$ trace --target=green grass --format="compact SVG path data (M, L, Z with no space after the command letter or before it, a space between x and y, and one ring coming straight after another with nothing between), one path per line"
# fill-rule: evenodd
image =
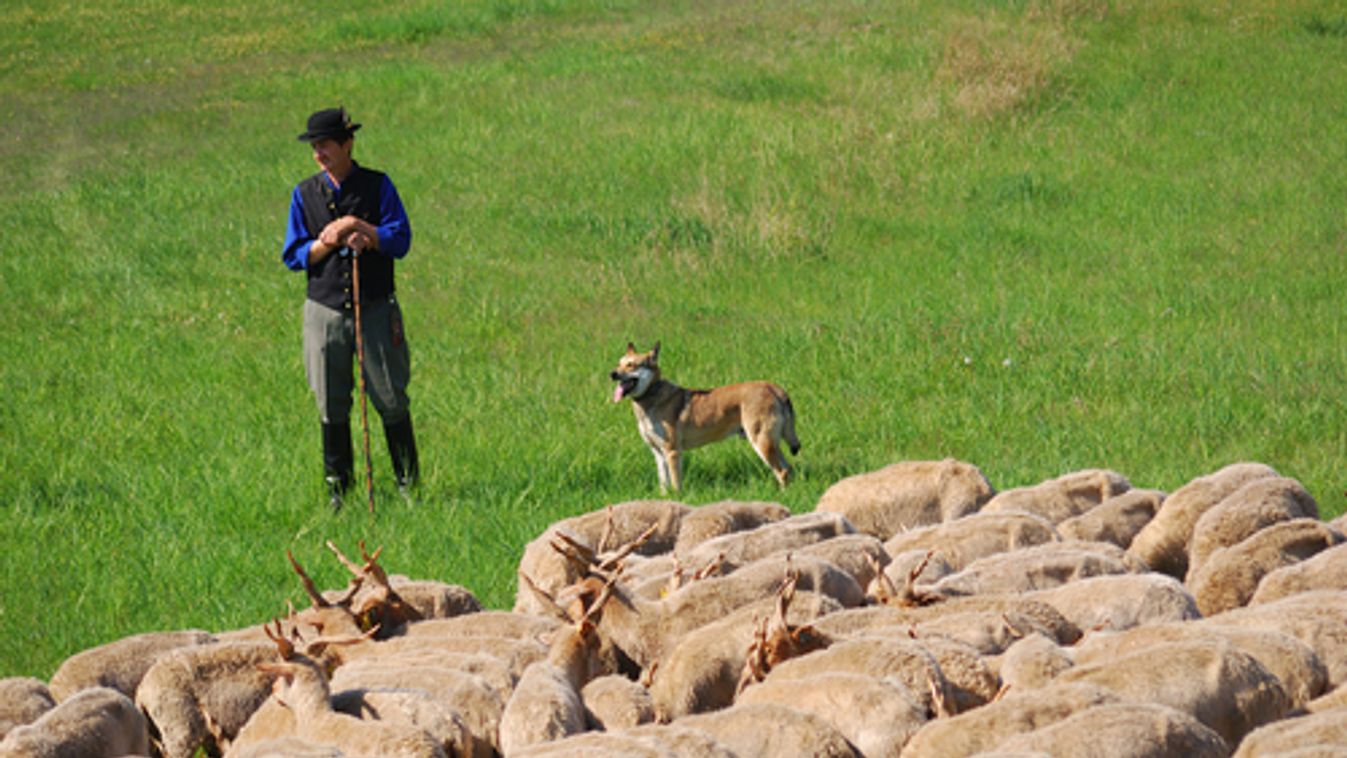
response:
M607 373L628 341L662 341L666 373L690 387L767 377L789 388L800 418L799 482L783 494L741 442L692 453L684 500L774 499L806 512L831 482L899 460L952 456L976 463L1001 490L1088 467L1111 467L1139 485L1169 490L1235 460L1260 460L1305 483L1327 517L1344 511L1347 235L1346 5L1310 0L1229 4L1082 0L920 2L537 0L345 4L326 13L271 3L114 2L87 4L23 0L0 9L0 161L7 233L0 245L0 447L1 675L48 676L68 654L139 631L191 627L220 630L263 621L304 598L283 554L292 548L324 587L346 581L321 543L384 545L389 570L467 585L491 607L509 607L521 546L556 519L657 493L655 470L626 405L613 406ZM323 511L316 413L303 381L298 333L303 281L278 262L286 205L293 184L314 169L297 135L308 112L338 102L363 122L356 157L393 175L411 213L416 242L397 273L414 358L413 404L426 478L415 509L396 500L377 423L373 434L379 513Z

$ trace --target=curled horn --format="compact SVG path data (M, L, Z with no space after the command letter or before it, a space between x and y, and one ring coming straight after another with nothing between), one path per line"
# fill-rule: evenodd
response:
M611 571L623 560L647 542L657 530L658 524L653 522L644 532L631 542L625 545L611 556L603 560L599 565L601 570Z
M295 649L294 645L290 640L286 639L279 619L273 619L276 629L275 633L272 632L270 626L264 624L263 629L267 637L273 641L277 646L280 657L284 660L291 660L295 654Z
M331 604L323 598L317 589L314 583L293 555L292 551L287 550L286 554L293 569L299 576L306 593L309 597L313 607L318 608L329 607Z
M524 571L520 570L518 574L525 586L551 615L564 622L571 622L570 617L552 596L538 586Z

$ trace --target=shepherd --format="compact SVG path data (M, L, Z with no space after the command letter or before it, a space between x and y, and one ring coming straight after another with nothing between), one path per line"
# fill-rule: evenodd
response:
M290 270L307 272L307 294L303 309L303 347L306 375L321 417L324 478L331 508L340 509L353 477L353 453L350 423L353 383L353 363L359 363L363 394L366 389L381 418L396 481L403 494L408 496L419 475L418 455L409 408L410 359L400 307L395 294L394 263L407 255L411 242L411 225L397 190L387 174L358 165L353 158L354 134L362 125L353 122L343 107L320 110L311 115L298 141L308 143L320 171L300 182L293 190L282 255L283 262ZM368 476L368 421L363 425Z

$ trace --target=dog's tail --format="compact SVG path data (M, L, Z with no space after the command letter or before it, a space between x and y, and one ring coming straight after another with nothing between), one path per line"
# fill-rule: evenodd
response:
M801 448L801 444L796 434L795 425L795 414L792 403L788 395L782 392L781 401L784 411L783 438L787 441L792 455L798 455Z

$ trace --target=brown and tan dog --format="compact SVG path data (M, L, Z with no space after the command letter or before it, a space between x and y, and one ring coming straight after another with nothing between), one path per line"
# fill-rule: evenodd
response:
M780 485L784 488L791 475L791 469L783 454L781 444L783 439L788 443L792 454L798 454L800 444L795 432L793 407L785 390L771 382L757 381L728 385L708 390L686 389L662 378L658 364L659 342L648 352L639 354L631 342L610 376L617 384L613 401L631 398L640 433L656 459L661 490L680 490L682 486L682 451L719 441L735 433L746 437L760 457L773 471Z

